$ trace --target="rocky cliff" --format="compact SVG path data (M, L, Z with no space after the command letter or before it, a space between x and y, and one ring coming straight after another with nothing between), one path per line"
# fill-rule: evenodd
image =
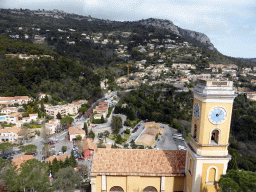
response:
M216 51L217 51L213 44L211 43L209 38L204 34L202 33L189 30L183 29L175 25L171 21L167 20L157 19L152 18L145 20L141 20L138 22L145 26L150 27L148 26L153 26L159 28L165 29L175 34L180 36L185 39L196 44L203 46L211 50Z

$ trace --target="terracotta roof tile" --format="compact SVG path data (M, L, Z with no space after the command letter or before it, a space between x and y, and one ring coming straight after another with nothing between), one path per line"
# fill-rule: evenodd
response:
M12 160L12 164L17 166L17 169L19 169L21 164L31 159L33 159L33 155L22 155L17 157L16 157Z
M21 128L14 126L12 127L8 127L1 129L0 128L0 133L9 132L17 133L18 134L21 130Z
M86 149L92 149L93 150L97 148L95 144L95 142L94 144L92 138L86 138L85 140L84 138L83 147L84 151Z
M94 152L92 171L91 170L92 175L106 174L109 175L164 175L168 176L175 175L183 175L183 170L185 167L186 151L164 150L160 150L126 149L96 149Z
M69 132L70 136L72 134L85 134L85 130L84 130L80 127L69 127Z
M48 162L52 162L55 158L59 161L62 160L60 161L65 161L66 157L70 158L71 155L61 155L57 156L51 156L45 160Z

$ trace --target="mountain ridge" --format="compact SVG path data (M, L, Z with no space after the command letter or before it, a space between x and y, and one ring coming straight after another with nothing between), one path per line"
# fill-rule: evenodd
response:
M214 51L218 51L217 50L211 42L207 35L206 35L203 33L190 30L181 28L173 24L173 22L169 20L158 19L152 18L148 18L150 19L143 20L139 20L140 23L146 26L152 26L168 30L175 34L180 36L185 39L193 41L197 44L202 44L202 45L210 50Z

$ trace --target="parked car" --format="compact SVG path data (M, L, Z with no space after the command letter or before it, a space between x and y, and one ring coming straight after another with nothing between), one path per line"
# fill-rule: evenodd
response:
M178 149L181 150L186 150L185 146L178 145Z
M175 136L172 138L177 139L183 141L184 141L184 138L181 136Z

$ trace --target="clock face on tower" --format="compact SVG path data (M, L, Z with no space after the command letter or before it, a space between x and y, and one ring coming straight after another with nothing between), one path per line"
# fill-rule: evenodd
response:
M213 124L220 124L224 122L225 121L227 117L227 113L225 109L221 107L215 107L211 109L208 115L209 121Z
M194 118L197 120L199 118L200 114L200 107L198 103L197 102L194 106L194 112L193 110L194 114Z

